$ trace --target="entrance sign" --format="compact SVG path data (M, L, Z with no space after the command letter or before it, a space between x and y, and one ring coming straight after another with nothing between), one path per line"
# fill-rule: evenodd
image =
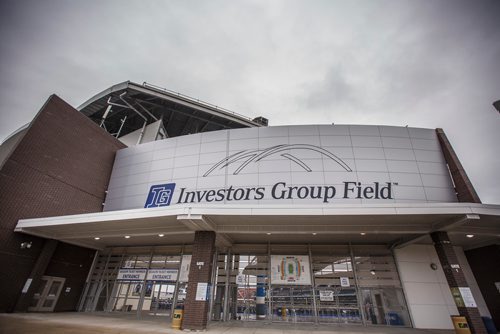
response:
M334 301L334 291L330 290L321 290L319 291L320 297L320 301Z
M126 269L122 268L121 270L120 268L117 276L117 280L123 280L142 281L146 276L146 269Z
M311 281L309 260L309 256L277 255L271 255L271 284L298 285L311 285Z
M205 301L207 300L208 288L208 283L198 283L197 286L195 301Z
M178 274L178 270L174 269L150 269L147 274L147 280L158 281L177 281Z

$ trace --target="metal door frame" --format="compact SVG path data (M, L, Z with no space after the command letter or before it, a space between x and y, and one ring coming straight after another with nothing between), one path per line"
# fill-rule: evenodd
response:
M50 276L42 276L41 280L47 281L44 287L42 292L40 294L36 293L34 294L33 299L37 299L36 306L32 306L28 308L28 311L37 312L53 312L62 291L66 278ZM55 295L49 295L50 289L51 291L52 285L57 282L61 283ZM51 299L54 301L50 307L43 307L43 305L46 301Z

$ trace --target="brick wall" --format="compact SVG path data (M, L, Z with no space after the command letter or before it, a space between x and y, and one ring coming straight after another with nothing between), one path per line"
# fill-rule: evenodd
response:
M54 311L58 312L63 311L76 311L78 302L84 287L86 278L89 272L95 254L94 250L84 248L59 242L48 266L45 271L45 275L49 276L62 277L66 278L62 292ZM66 292L66 288L70 288L70 292Z
M436 132L439 141L446 161L448 165L455 187L457 197L459 202L481 203L480 199L466 173L459 159L447 137L442 129L438 128Z
M446 277L448 284L451 289L461 287L469 287L462 269L459 267L453 267L453 265L459 265L458 259L448 236L447 232L438 231L430 234L432 239L442 267ZM470 327L472 334L487 334L485 327L477 307L463 307L457 303L457 308L460 316L465 316Z
M27 132L7 159L0 171L0 264L2 268L0 274L0 312L11 312L21 293L21 290L44 245L44 239L14 232L18 219L54 216L102 211L102 207L116 151L125 146L57 96L53 95L47 101L30 125ZM31 249L20 249L21 242L32 242Z
M196 294L198 283L211 283L212 263L215 250L215 240L216 236L215 232L205 231L197 231L195 234L188 283L187 293L185 303L184 316L182 326L183 329L198 330L205 330L208 320L209 300L203 301L196 301ZM204 262L201 267L196 264L200 262Z

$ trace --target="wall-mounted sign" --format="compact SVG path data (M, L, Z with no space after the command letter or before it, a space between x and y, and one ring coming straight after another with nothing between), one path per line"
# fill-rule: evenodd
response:
M247 187L239 187L229 186L225 188L219 188L198 190L181 187L174 203L176 204L222 202L227 201L242 201L270 199L278 200L289 199L316 199L324 203L328 203L333 199L393 199L393 182L375 182L369 185L351 181L343 181L342 186L327 184L320 186L311 186L303 185L299 187L289 185L285 182L276 182L273 186ZM307 163L296 156L291 156L292 151L297 155L302 153L308 158L313 151L319 158L326 157L333 161L346 172L352 173L351 167L341 159L322 147L305 144L298 144L288 145L282 144L259 150L251 149L227 156L209 168L201 177L208 177L212 174L216 174L218 170L234 163L236 165L233 175L238 175L251 163L255 163L265 159L272 159L277 154L285 159L289 159L297 164L306 172L313 172ZM174 195L176 183L151 185L144 207L145 208L169 206Z
M158 281L177 281L178 274L178 270L174 269L150 269L147 274L147 280Z
M117 276L117 280L123 280L140 281L144 280L146 276L146 269L136 269L120 268Z
M180 188L180 192L176 198L175 204L208 203L213 202L261 200L297 200L301 199L316 200L320 203L328 203L335 199L379 199L386 200L394 199L393 194L393 185L397 185L397 183L386 182L382 183L378 182L368 185L363 185L359 182L343 182L343 186L333 185L316 186L308 185L304 185L299 187L290 185L285 182L277 182L274 185L254 188L230 186L226 188L197 190L196 189ZM158 191L172 191L170 190L159 190L156 188L162 188L166 185L152 185L146 201L145 208L164 206L170 205L170 201L156 202L152 201L163 198L158 194ZM174 196L170 192L168 196Z
M271 255L271 284L276 284L307 285L311 285L310 267L309 262L309 256L278 255Z
M320 290L319 293L320 297L320 301L334 301L334 292L331 290Z
M465 307L477 307L477 305L475 301L470 288L468 287L459 287L459 290L463 300Z
M341 287L350 287L350 282L348 277L340 277L340 283Z
M182 257L180 270L179 279L180 282L188 282L189 273L190 269L190 266L192 255L183 255Z
M147 208L152 207L169 206L175 189L175 183L168 183L170 184L153 185L150 189L146 203L144 207Z
M206 301L208 298L208 283L203 283L199 282L197 285L197 287L195 299L197 301Z

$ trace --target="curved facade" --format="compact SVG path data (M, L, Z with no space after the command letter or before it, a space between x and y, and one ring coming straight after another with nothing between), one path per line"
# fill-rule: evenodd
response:
M274 205L323 205L327 207L339 204L441 203L457 202L457 198L435 130L387 126L305 125L240 129L212 132L172 138L118 151L105 204L106 211L184 204L234 204L258 206L267 204ZM158 194L169 186L172 190L168 201Z

